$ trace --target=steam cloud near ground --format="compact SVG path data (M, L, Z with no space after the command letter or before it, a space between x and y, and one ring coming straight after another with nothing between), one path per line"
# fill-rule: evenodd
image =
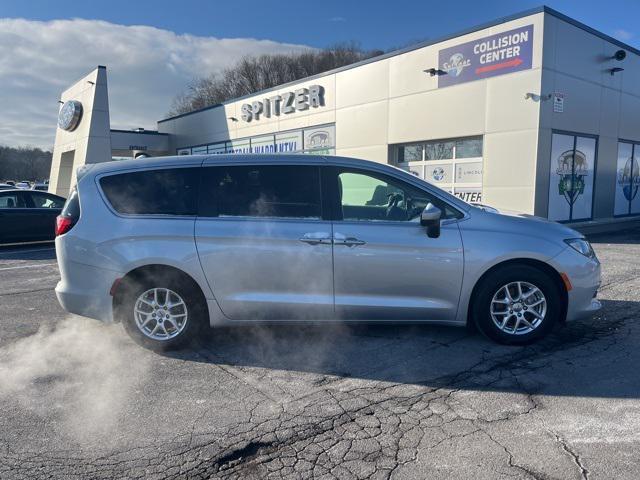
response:
M153 362L162 360L162 355L146 350L129 339L120 325L108 325L86 318L71 316L52 327L45 325L35 334L21 339L0 349L0 400L6 405L13 404L36 417L51 418L52 413L56 420L44 427L55 436L61 436L80 445L99 444L103 447L114 446L120 441L127 440L128 418L149 416L150 412L136 411L140 405L137 398L143 398L142 390L154 381ZM179 358L191 359L209 351L208 361L239 366L277 369L269 374L287 377L290 370L313 372L338 373L327 370L327 364L336 361L336 355L344 348L352 328L338 324L320 326L284 325L275 326L259 325L214 329L210 335L176 353Z
M16 402L36 415L40 415L47 411L55 410L60 419L52 428L61 428L60 434L70 436L81 442L92 441L107 442L117 428L124 408L141 384L150 365L150 353L129 341L120 328L106 325L85 318L69 317L54 327L43 327L35 334L20 340L0 350L0 397L3 401Z

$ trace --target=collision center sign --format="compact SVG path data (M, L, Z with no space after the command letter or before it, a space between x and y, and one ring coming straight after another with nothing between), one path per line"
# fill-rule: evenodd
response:
M533 30L533 24L523 27L493 35L452 47L447 48L439 51L439 68L447 73L438 77L438 87L443 87L532 68Z

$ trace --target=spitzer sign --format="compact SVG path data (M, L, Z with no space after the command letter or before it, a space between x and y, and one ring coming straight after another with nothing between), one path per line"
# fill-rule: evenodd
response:
M533 24L523 27L485 37L456 46L447 48L439 51L439 68L447 73L438 78L438 87L443 87L532 68Z

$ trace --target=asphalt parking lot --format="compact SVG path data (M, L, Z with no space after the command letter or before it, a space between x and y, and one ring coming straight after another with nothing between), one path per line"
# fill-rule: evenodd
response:
M91 320L67 315L57 303L53 289L58 278L54 249L46 246L0 249L0 478L371 478L375 479L474 478L532 478L545 479L640 478L640 231L593 237L594 247L603 264L602 311L596 318L568 324L534 347L501 347L468 330L427 326L272 326L219 329L189 349L168 354L152 353L133 344L119 325L105 326Z

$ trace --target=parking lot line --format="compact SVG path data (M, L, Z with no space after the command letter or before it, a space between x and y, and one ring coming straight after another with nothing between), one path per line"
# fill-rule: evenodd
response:
M0 245L0 255L14 254L33 253L37 252L54 251L55 247L53 246L44 248L30 249L23 249L3 250L1 247L5 247Z
M33 245L35 246L40 245L51 244L53 249L54 248L53 241L51 240L47 240L45 241L21 242L8 243L4 243L0 244L0 247L16 247Z
M26 265L16 266L10 267L6 267L0 268L0 271L12 270L17 269L31 268L47 266L57 265L56 261L51 263L40 264Z

